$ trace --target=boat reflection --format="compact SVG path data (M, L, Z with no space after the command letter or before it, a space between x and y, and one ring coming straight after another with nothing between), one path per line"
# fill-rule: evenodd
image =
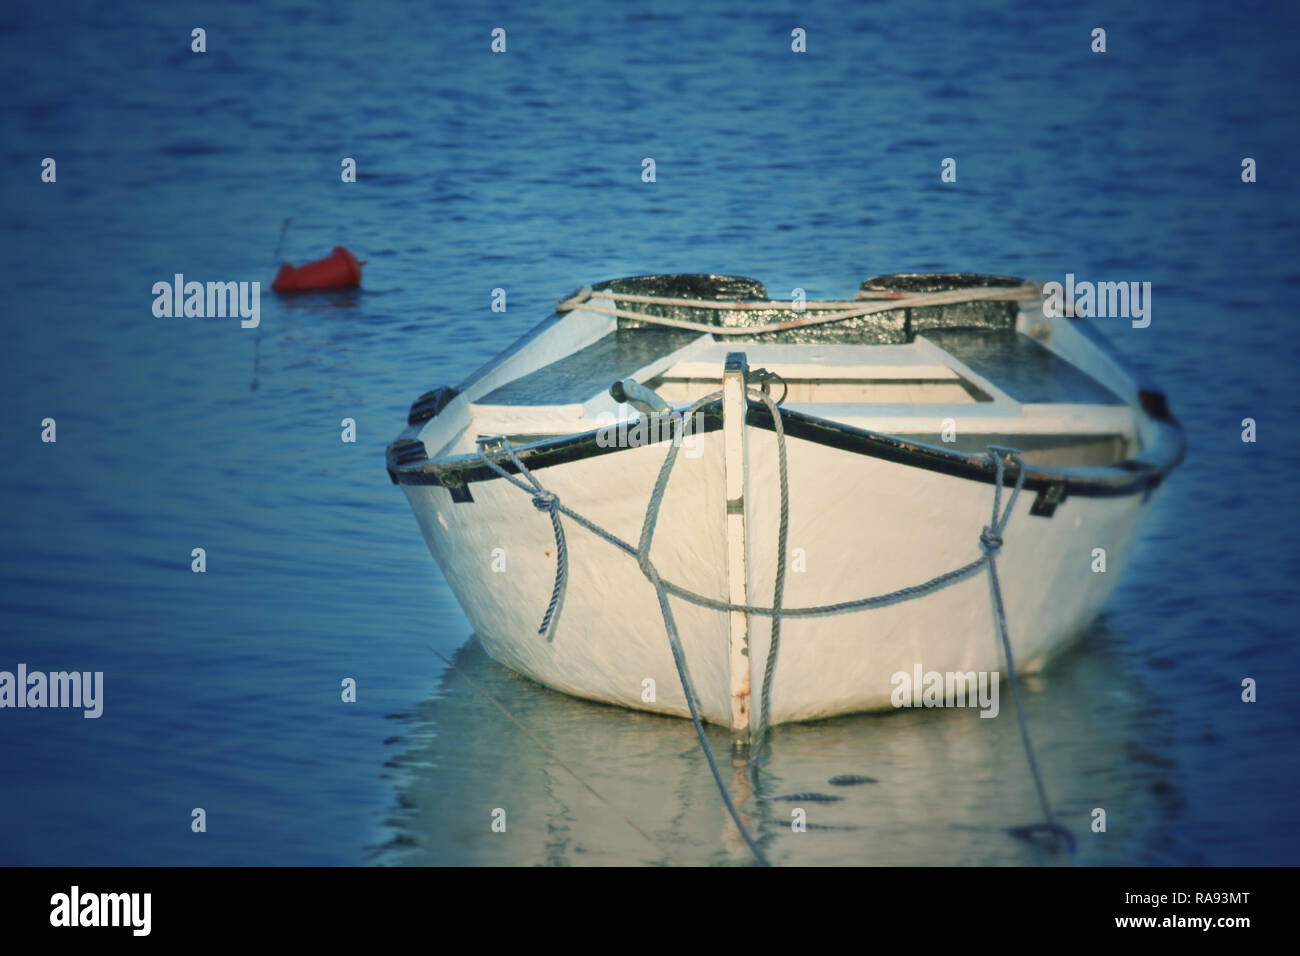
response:
M1170 714L1129 671L1123 651L1101 622L1079 649L1024 682L1031 733L1057 818L1079 841L1077 856L1013 837L1005 828L1037 821L1036 803L1008 686L1004 687L1000 718L980 719L977 709L899 710L776 727L755 788L731 759L727 731L710 727L710 739L741 813L773 863L788 865L1111 865L1161 862L1181 805L1177 766L1154 759L1141 742L1170 732ZM533 865L726 865L752 862L721 803L689 721L588 702L548 690L493 662L473 637L456 652L436 694L409 718L409 732L391 741L404 751L387 765L399 804L385 824L391 838L370 852L379 864ZM1106 810L1106 833L1091 832L1094 807ZM798 810L806 814L806 831L792 829ZM491 825L502 809L505 832Z

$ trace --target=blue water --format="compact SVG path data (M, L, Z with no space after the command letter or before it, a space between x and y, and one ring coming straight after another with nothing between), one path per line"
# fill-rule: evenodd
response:
M484 657L384 469L383 452L420 391L460 381L582 284L624 274L719 271L760 278L773 296L848 297L868 274L924 270L1151 281L1155 297L1150 328L1094 319L1136 370L1165 389L1189 436L1188 460L1166 486L1138 552L1105 615L1078 649L1030 684L1028 706L1055 802L1081 840L1081 863L1289 864L1300 847L1296 602L1300 413L1295 305L1299 287L1297 9L1287 4L937 4L655 4L647 10L594 5L378 3L359 5L26 4L0 13L2 228L0 667L105 672L104 716L57 710L0 710L0 863L67 864L741 862L687 724L570 700L506 673ZM997 829L1032 814L1031 788L1011 723L992 744L952 714L836 719L775 734L772 771L787 792L825 791L830 773L862 772L880 780L817 812L849 830L788 836L789 803L751 808L777 862L1054 863ZM151 286L179 272L196 281L262 281L261 328L245 331L235 319L155 318ZM342 242L367 261L363 291L283 300L268 291L285 218L281 260L314 260ZM490 811L511 809L510 836L490 832ZM1090 809L1110 808L1108 833L1088 833ZM1108 53L1089 52L1094 26L1108 29ZM341 158L356 158L358 182L340 182ZM1239 700L1244 677L1259 681L1257 704ZM957 183L940 183L942 158L957 159ZM1257 159L1258 183L1240 182L1244 156ZM789 51L793 27L807 30L807 54ZM207 53L189 51L193 27L207 30ZM207 573L190 573L194 547L207 549ZM488 51L496 26L507 30L507 53ZM493 288L507 289L508 311L489 311ZM341 419L356 419L357 443L340 441ZM57 444L39 440L44 418L57 420ZM45 156L57 160L57 183L40 182ZM1258 442L1241 442L1244 417L1257 419ZM641 182L642 158L656 159L657 183ZM206 809L207 832L191 832L192 809ZM357 680L357 702L339 699L345 677Z

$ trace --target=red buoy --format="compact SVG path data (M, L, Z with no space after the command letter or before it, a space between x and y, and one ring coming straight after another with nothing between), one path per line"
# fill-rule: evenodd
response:
M328 257L296 267L286 263L281 266L272 284L272 289L276 291L306 291L335 288L358 287L361 280L361 264L346 247L336 246Z

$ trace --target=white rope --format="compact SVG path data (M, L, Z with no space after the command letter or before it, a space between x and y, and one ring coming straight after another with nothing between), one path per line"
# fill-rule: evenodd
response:
M788 303L783 300L722 301L687 299L667 297L626 294L604 291L594 292L588 298L670 306L686 306L696 308L727 310L767 310L793 308L794 301ZM818 301L804 302L808 306L824 309L835 308L854 308L862 305L861 300L845 301ZM899 299L907 297L905 293L885 293L876 297L881 298Z

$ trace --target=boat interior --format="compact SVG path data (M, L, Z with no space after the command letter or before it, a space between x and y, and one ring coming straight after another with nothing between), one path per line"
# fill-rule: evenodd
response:
M1123 386L1108 358L1088 338L1045 324L1038 299L978 302L931 308L894 309L839 322L784 331L729 335L649 324L628 315L676 316L728 326L786 322L845 303L813 304L795 310L790 302L771 301L753 280L711 276L656 276L617 280L591 288L600 293L559 318L562 323L588 311L587 321L604 322L549 362L468 396L468 419L436 457L472 453L477 436L506 435L517 447L590 430L615 421L630 421L643 414L611 385L629 379L677 410L720 388L727 353L744 351L749 369L761 368L780 377L763 386L786 408L854 427L967 454L982 454L988 444L1016 446L1028 463L1052 467L1107 466L1138 455L1142 444L1134 404L1098 379ZM1017 278L964 276L879 276L863 283L859 299L881 298L949 288L1023 286ZM746 311L655 305L617 297L664 295L664 290L681 297L747 300Z

